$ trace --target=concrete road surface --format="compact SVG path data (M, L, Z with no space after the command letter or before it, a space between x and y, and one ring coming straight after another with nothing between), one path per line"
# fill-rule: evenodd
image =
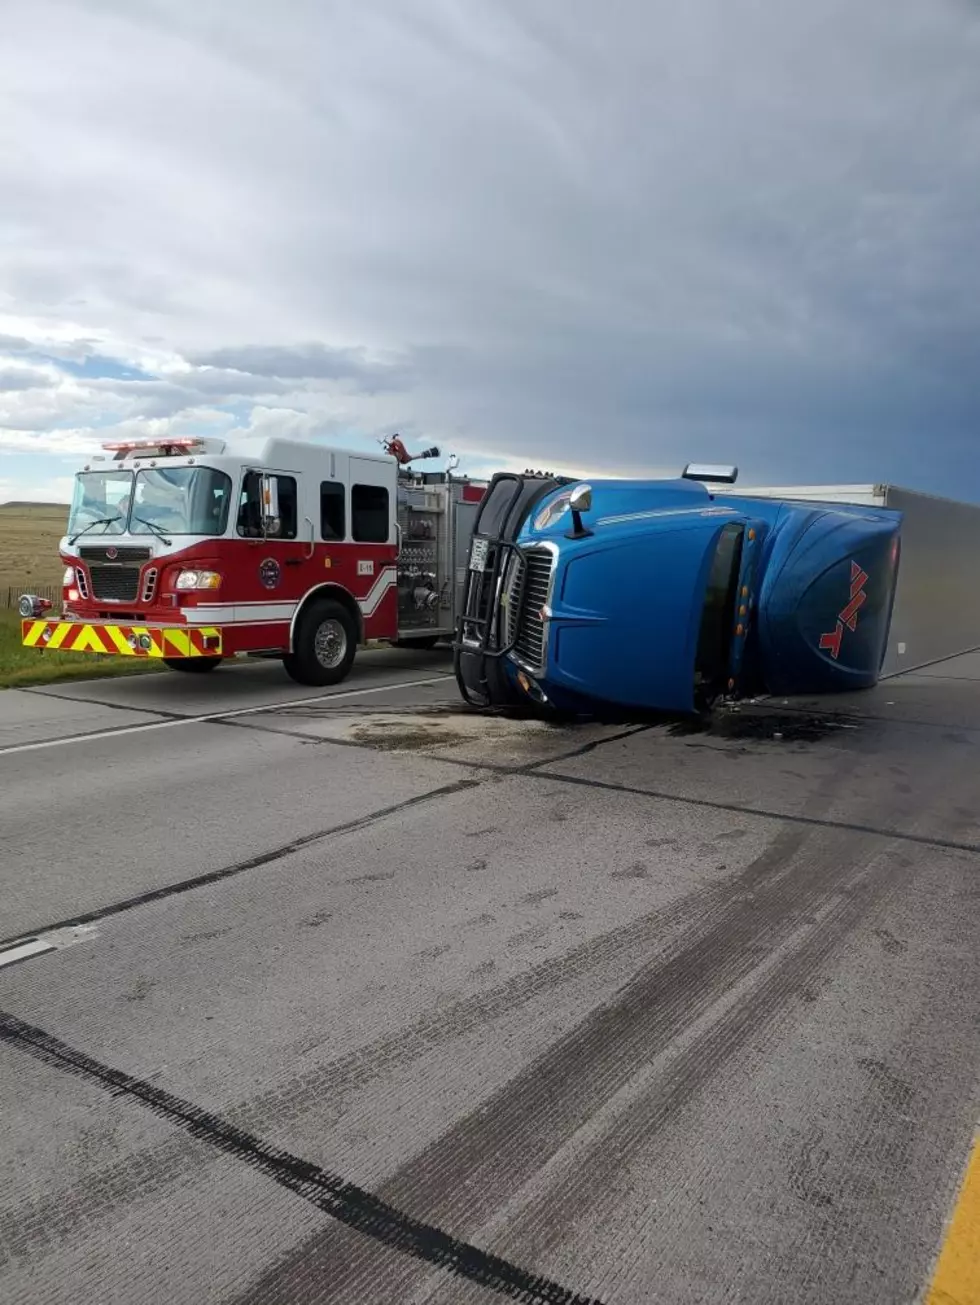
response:
M702 732L645 723L568 729L463 714L444 653L366 655L340 689L315 694L292 686L276 665L221 670L207 679L161 676L0 694L0 1292L3 1302L168 1305L483 1305L492 1302L898 1302L925 1299L980 1116L980 655L967 656L847 699L749 704Z

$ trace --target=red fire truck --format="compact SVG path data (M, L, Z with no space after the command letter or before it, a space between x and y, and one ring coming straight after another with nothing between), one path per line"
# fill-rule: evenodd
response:
M424 472L410 464L440 455L436 447L411 456L395 435L376 456L285 439L169 438L108 444L77 473L67 532L59 546L65 567L61 615L54 617L51 603L28 593L20 601L23 643L33 648L160 659L175 671L209 672L226 659L253 656L280 658L291 678L305 685L335 685L348 674L358 646L376 640L423 649L452 636L463 586L472 524L487 484L445 472Z

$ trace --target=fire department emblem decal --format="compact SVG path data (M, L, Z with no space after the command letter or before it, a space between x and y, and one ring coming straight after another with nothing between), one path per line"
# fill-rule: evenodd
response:
M114 546L108 546L106 549L106 558L111 561L116 559L118 555L118 549Z
M268 589L273 589L277 587L280 581L281 573L279 564L274 558L267 558L262 561L259 567L259 577L263 586Z

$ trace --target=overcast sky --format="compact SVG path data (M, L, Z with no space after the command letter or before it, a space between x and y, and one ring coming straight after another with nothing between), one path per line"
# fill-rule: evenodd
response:
M75 457L122 433L272 430L360 446L389 431L459 452L464 470L531 464L582 472L676 473L687 459L736 462L743 481L774 483L889 480L980 502L980 4L962 0L253 0L1 0L0 22L0 497L66 498Z

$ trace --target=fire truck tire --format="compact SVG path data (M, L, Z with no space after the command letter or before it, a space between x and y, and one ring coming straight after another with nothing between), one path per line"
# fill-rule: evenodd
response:
M354 660L357 643L357 634L353 619L347 609L340 603L326 598L315 602L303 612L295 631L293 652L283 657L283 665L288 675L298 683L309 686L324 686L339 683L347 677Z
M164 663L169 669L181 672L203 674L216 669L223 659L219 657L196 657L192 658L166 658L162 659Z

